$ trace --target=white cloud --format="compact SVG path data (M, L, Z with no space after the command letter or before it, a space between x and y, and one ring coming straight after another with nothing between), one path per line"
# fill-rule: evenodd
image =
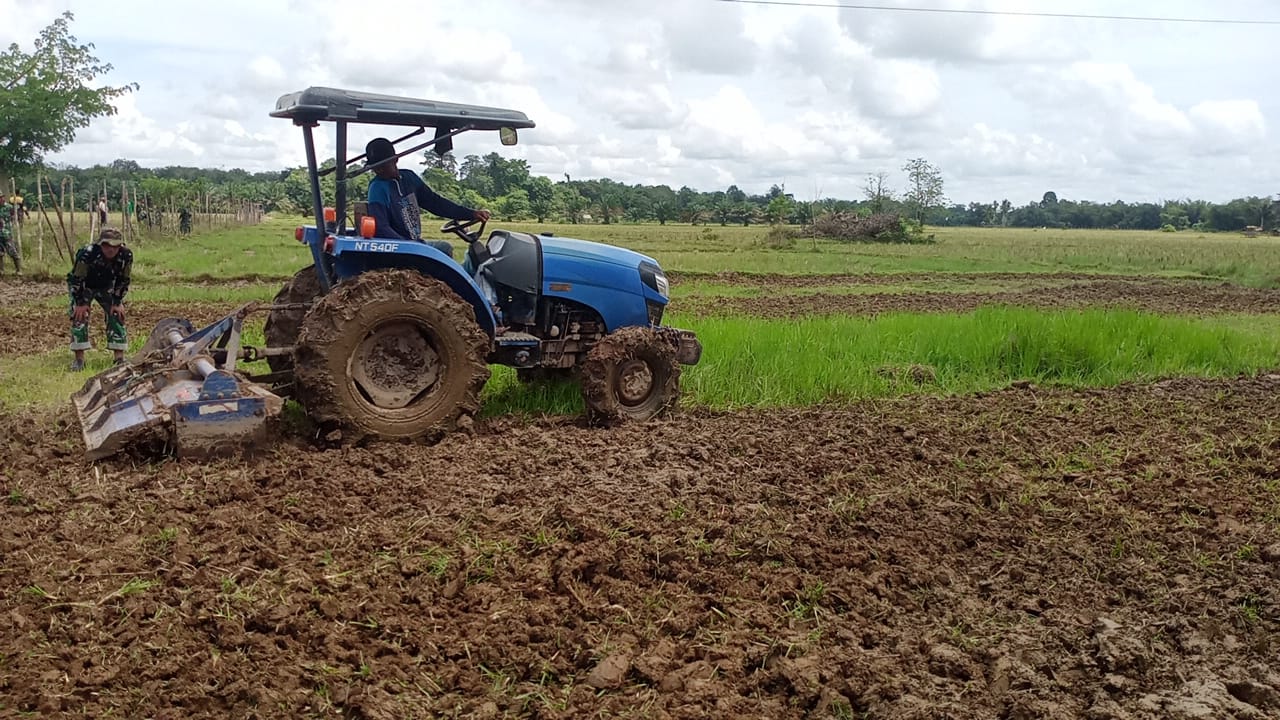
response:
M603 69L610 77L654 77L666 75L666 64L664 59L655 54L651 44L637 41L630 41L612 45L608 50Z
M1203 101L1190 108L1189 115L1196 125L1200 141L1205 149L1217 152L1232 150L1247 152L1266 138L1266 123L1262 112L1256 100L1230 100L1226 101Z
M244 79L246 85L250 88L263 91L273 91L285 86L288 76L280 62L273 57L265 55L259 55L247 64Z
M955 63L1019 63L1037 61L1059 61L1080 58L1083 52L1073 33L1063 32L1061 28L1079 25L1070 21L992 15L904 11L894 12L849 9L840 11L840 23L852 37L872 48L876 54L888 57L920 58ZM1003 10L1024 11L1030 9L1025 3L1002 0L947 0L927 6L947 10L994 11ZM886 4L917 9L921 5L911 0L894 0Z
M1130 137L1155 139L1186 138L1192 134L1193 126L1186 114L1170 103L1159 100L1151 86L1139 80L1128 65L1116 63L1077 62L1069 66L1060 76L1069 97L1076 97L1087 102L1102 112L1107 121L1117 123Z
M551 106L537 89L531 86L509 85L492 87L487 94L468 97L473 102L510 108L525 112L536 124L536 128L521 135L521 142L536 145L561 145L573 142L584 132L573 118Z
M478 24L451 25L437 20L436 32L424 33L424 26L404 16L410 10L399 0L363 0L359 13L330 7L326 14L334 21L328 24L318 60L338 84L379 90L405 92L418 88L488 82L519 83L528 79L523 57L507 33ZM405 17L401 23L394 20L398 17Z
M51 0L0 0L0 35L0 47L6 49L10 43L18 43L24 50L29 51L33 40L40 29L56 17L63 8Z
M680 70L723 75L749 75L755 67L756 49L754 43L746 37L741 8L730 4L720 3L660 0L653 4L659 10L666 44L676 68Z
M1065 173L1086 171L1088 163L1086 156L1072 152L1035 133L1021 134L993 128L983 123L977 123L962 136L952 141L950 161L965 174L976 177L1000 176L1022 172L1048 178L1060 176Z
M753 193L779 182L854 198L865 173L899 168L908 157L925 157L943 169L949 196L961 201L1054 188L1063 196L1138 199L1191 195L1216 199L1273 191L1280 181L1274 132L1280 99L1258 82L1257 68L1273 60L1267 35L1254 28L1159 25L744 5L697 0L652 0L646 4L583 0L488 0L482 11L470 0L435 0L427 10L399 0L364 0L357 8L334 0L227 0L215 5L184 0L158 4L145 0L0 0L0 42L24 42L65 8L77 13L72 32L116 68L106 83L141 82L142 90L122 100L118 116L97 120L52 161L94 164L125 157L147 165L186 164L266 170L303 163L299 130L267 115L278 96L317 84L520 109L537 123L515 148L501 148L491 135L464 135L455 142L458 154L501 152L528 159L534 172L558 179L564 174L715 189L734 183ZM1190 1L1133 0L1125 14L1203 14ZM939 0L947 8L1040 10L1019 0ZM1111 7L1100 0L1063 0L1054 11L1097 12ZM1270 2L1240 0L1240 16L1274 15ZM317 134L321 153L332 153L332 127ZM361 147L375 130L357 128L350 144Z
M783 67L795 67L804 73L819 78L826 89L842 100L850 102L871 116L883 118L911 118L923 116L934 110L941 97L940 79L931 65L924 61L874 57L871 49L844 33L838 25L816 16L804 16L779 31L772 39L773 50Z
M589 100L589 104L597 104L609 114L622 128L632 130L647 130L670 129L679 125L688 113L688 105L676 100L668 87L661 84L650 84L635 88L606 88L596 93L591 93L594 97Z

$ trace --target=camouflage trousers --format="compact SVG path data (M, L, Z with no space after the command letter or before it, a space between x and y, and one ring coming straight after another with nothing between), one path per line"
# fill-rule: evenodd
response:
M8 255L12 260L16 271L21 272L21 264L16 245L10 237L4 236L0 236L0 272L3 272L4 255Z
M104 311L106 322L107 348L111 350L127 350L127 334L124 322L118 319L110 313L112 299L104 294L96 294L90 304L90 316L92 316L92 305L96 302ZM86 350L92 347L89 341L89 318L78 322L74 318L75 301L72 301L69 312L72 318L71 331L72 338L70 350Z

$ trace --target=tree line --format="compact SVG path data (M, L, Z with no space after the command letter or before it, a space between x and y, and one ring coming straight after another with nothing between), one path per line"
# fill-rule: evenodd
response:
M499 220L580 223L666 223L733 225L804 225L827 213L898 214L930 226L1020 227L1222 231L1239 231L1251 226L1267 229L1280 227L1280 203L1268 196L1252 196L1221 203L1189 199L1142 202L1115 201L1107 203L1059 198L1054 191L1044 192L1040 200L1016 206L1007 199L962 204L946 202L940 172L921 158L904 165L907 186L901 193L894 190L885 171L866 177L859 199L833 198L803 199L776 183L766 193L749 193L732 184L724 190L702 191L686 186L627 184L606 178L577 180L567 176L557 181L532 173L528 162L493 153L457 158L427 153L420 173L431 188L462 205L489 208ZM307 216L311 211L310 188L305 168L265 172L184 167L143 168L131 160L89 167L58 166L44 170L55 186L65 177L86 190L81 205L105 186L110 203L117 208L123 183L139 201L162 207L188 206L197 211L226 212L247 201L261 204L264 211ZM348 181L348 199L358 200L366 196L369 174ZM335 203L335 179L330 173L321 184L327 205ZM28 197L36 197L33 175L20 183Z
M1268 196L1254 196L1234 199L1225 203L1214 203L1202 200L1185 199L1132 203L1117 200L1110 203L1059 199L1055 192L1047 191L1040 201L1014 207L1006 200L983 203L955 204L937 208L930 213L928 223L938 225L1012 227L1131 229L1177 231L1184 230L1207 231L1239 231L1251 227L1270 230L1280 227L1280 203Z

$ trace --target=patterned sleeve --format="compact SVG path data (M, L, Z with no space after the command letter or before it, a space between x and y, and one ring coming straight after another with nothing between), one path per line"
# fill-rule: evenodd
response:
M111 295L113 304L118 305L122 304L125 296L129 289L131 281L131 270L133 258L131 250L123 247L120 251L121 262L119 270L114 283Z
M68 289L74 305L88 305L91 301L91 293L88 289L86 283L89 273L88 255L90 251L90 246L85 246L78 251L72 269L67 275Z

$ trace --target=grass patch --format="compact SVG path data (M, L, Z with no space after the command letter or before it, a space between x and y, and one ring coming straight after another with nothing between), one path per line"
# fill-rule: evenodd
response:
M1280 367L1280 316L1189 318L1119 310L1048 311L994 307L961 314L891 314L874 317L828 316L786 320L765 320L745 317L672 319L672 324L697 331L705 349L701 364L683 370L684 402L724 409L748 406L794 406L836 400L921 393L965 393L1001 387L1019 379L1064 386L1104 386L1168 376L1227 376ZM63 403L91 374L67 372L70 353L60 351L13 359L1 370L0 407L46 407ZM576 382L521 383L511 368L496 366L483 394L485 416L578 414L584 408ZM92 350L87 356L91 373L109 367L110 353ZM246 343L262 343L260 324L246 326Z
M261 224L199 231L187 237L138 238L130 243L134 256L133 276L136 284L141 285L209 277L241 277L247 275L284 280L311 261L308 250L294 239L293 230L301 222L291 218L269 218ZM36 259L31 249L27 250L29 260L24 263L24 270L32 274L44 274L59 279L65 276L71 259L61 259L51 248L47 248L43 261ZM87 244L82 232L78 244ZM32 245L29 239L23 244Z
M1118 310L1040 311L1017 308L985 308L966 314L894 314L868 318L838 316L764 321L743 318L699 319L683 324L697 331L705 347L702 364L685 372L685 390L701 404L717 407L800 405L849 398L890 396L920 392L961 393L998 388L1018 379L1065 386L1102 386L1173 375L1226 376L1280 366L1280 336L1275 332L1280 319L1256 319L1253 327L1238 323L1218 324L1216 319L1194 319ZM933 375L921 384L908 373L883 372L885 368L902 368L915 365L929 367Z
M1045 311L1017 308L986 308L963 314L892 314L869 318L834 316L784 320L760 320L744 317L672 319L672 324L697 331L705 349L701 363L683 371L684 402L724 409L748 406L796 406L826 401L923 393L966 393L1002 387L1016 380L1075 387L1102 386L1169 376L1231 376L1280 366L1280 317L1183 318L1120 310ZM485 415L577 414L584 408L576 385L569 382L522 385L508 368L496 368L485 393ZM929 372L911 372L921 366Z
M41 407L46 408L70 404L70 394L77 390L93 375L109 368L112 363L112 354L108 351L90 351L86 353L86 372L73 373L68 370L73 354L68 350L6 359L0 373L0 408L10 409L26 407Z
M702 226L641 224L629 225L502 223L493 227L555 234L627 247L657 258L667 271L820 274L931 272L1005 272L1034 273L1077 272L1222 278L1246 285L1274 287L1280 284L1280 256L1273 238L1247 238L1237 234L1114 230L1048 230L1013 228L928 228L938 242L924 245L846 243L801 237L785 248L767 247L768 227ZM197 232L190 237L146 239L134 242L137 287L215 277L283 281L311 261L308 251L294 240L294 228L308 221L302 218L277 216L258 225ZM34 259L28 248L30 259L25 266L30 274L59 278L66 274L66 262L47 250L43 262Z

